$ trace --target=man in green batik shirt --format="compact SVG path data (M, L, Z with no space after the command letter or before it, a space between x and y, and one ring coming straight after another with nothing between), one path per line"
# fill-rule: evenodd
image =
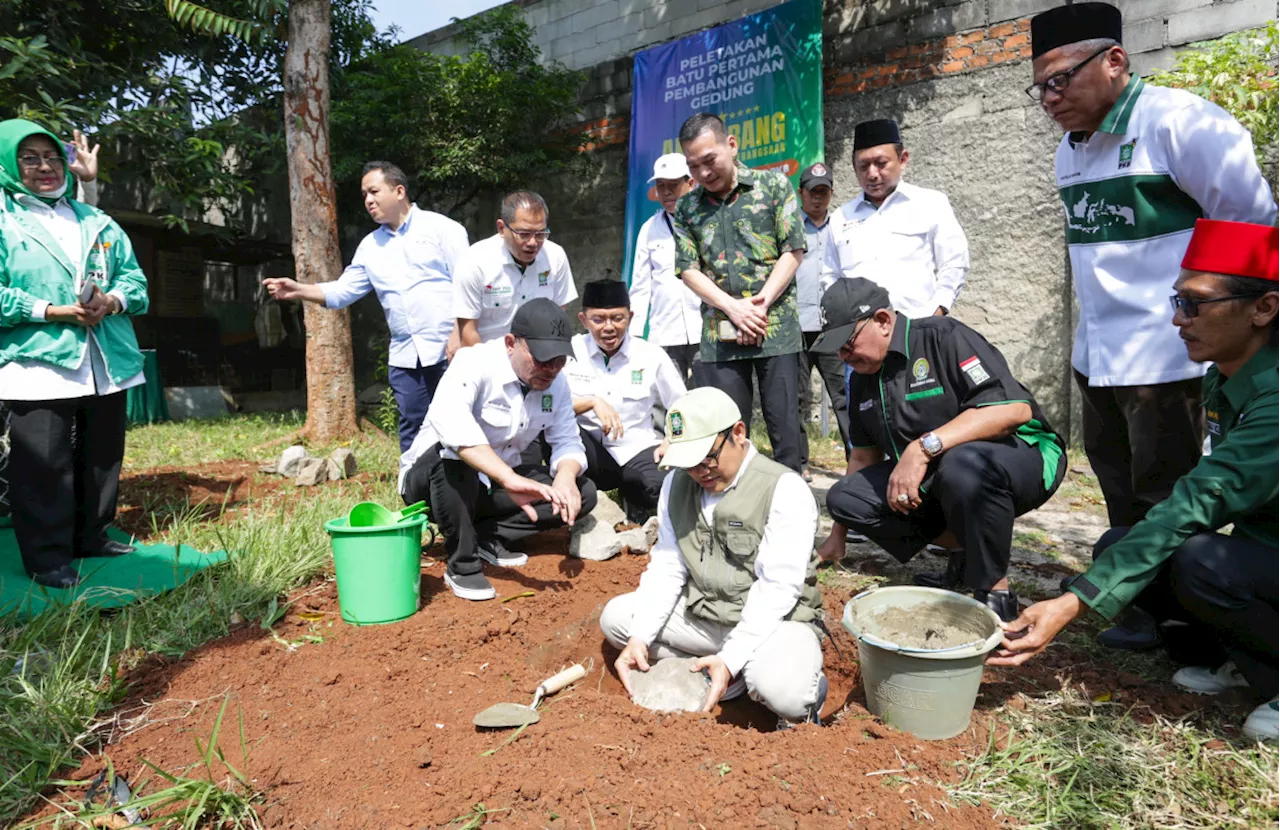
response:
M721 388L735 401L749 429L753 395L752 372L758 384L763 415L777 462L800 471L800 423L796 405L799 377L795 355L802 350L802 342L793 277L804 255L806 241L798 198L785 174L770 170L752 170L737 162L737 144L719 117L702 112L687 119L678 136L691 173L699 185L679 200L674 217L676 252L675 271L704 303L700 368L695 366L695 385Z

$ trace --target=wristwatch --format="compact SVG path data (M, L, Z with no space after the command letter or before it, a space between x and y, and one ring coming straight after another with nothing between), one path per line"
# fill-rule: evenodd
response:
M943 452L943 442L934 432L930 432L923 435L919 439L923 450L927 457L931 459L935 458Z

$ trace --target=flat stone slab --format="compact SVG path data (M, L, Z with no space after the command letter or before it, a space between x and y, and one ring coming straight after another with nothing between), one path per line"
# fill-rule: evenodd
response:
M634 694L632 699L637 705L656 711L701 711L706 701L709 685L705 672L689 670L697 661L692 658L666 658L652 663L649 672L631 671L629 678Z

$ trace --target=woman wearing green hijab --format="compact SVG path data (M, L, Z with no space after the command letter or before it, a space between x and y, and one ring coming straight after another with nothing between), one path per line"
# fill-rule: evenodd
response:
M67 589L80 581L73 558L129 554L134 548L108 539L105 532L114 519L126 424L126 389L143 383L143 361L129 317L147 312L147 285L126 233L106 214L74 199L73 181L63 146L53 134L31 122L15 119L0 122L0 398L11 409L9 472L13 525L24 566L38 584Z

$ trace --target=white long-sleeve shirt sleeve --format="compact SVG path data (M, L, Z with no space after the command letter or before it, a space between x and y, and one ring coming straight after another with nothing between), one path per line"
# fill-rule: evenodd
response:
M1158 134L1171 160L1170 174L1176 184L1200 205L1208 219L1275 225L1277 216L1277 206L1272 192L1257 163L1251 134L1232 116L1212 103L1204 102L1202 106L1184 106L1162 121Z
M587 470L587 459L576 416L573 407L573 398L568 380L562 371L551 388L554 399L552 424L545 429L546 438L551 447L550 470L554 476L563 461L577 461L580 467L579 476Z
M642 575L636 594L638 601L635 606L640 609L632 620L630 635L651 646L662 630L680 598L687 578L687 570L677 545L669 514L669 499L674 474L667 477L661 489L657 510L659 521L658 539L650 551L650 562Z
M969 251L966 237L947 198L939 193L939 203L936 207L936 226L932 242L936 273L934 294L931 304L934 308L942 307L950 311L963 286L969 265Z
M368 294L372 289L372 283L365 266L362 254L366 243L362 242L353 257L351 264L347 266L337 280L317 283L325 297L325 307L331 309L345 308Z
M837 213L831 217L828 222L829 235L828 244L824 246L823 259L819 273L819 298L843 275L843 268L840 261L837 236L843 224L843 218Z
M629 287L630 305L633 316L629 329L630 336L643 339L647 325L652 292L652 284L653 278L647 242L649 224L645 223L637 239L631 275L631 282Z
M657 355L656 388L657 397L661 402L664 409L669 411L677 400L686 394L687 389L682 375L666 352L662 351Z
M460 349L455 356L454 362L442 376L427 413L427 420L441 446L456 451L460 448L490 444L489 439L474 414L475 406L484 374L481 366L475 365L473 371L471 365L483 354L473 349Z
M728 635L719 653L732 675L737 675L754 652L772 633L794 607L802 592L818 524L818 509L812 493L798 474L788 472L778 480L754 567L757 579L750 589L739 622Z
M474 246L459 256L455 262L452 276L453 294L453 316L458 319L476 320L480 318L483 305L484 286L485 280L483 271L476 260Z

